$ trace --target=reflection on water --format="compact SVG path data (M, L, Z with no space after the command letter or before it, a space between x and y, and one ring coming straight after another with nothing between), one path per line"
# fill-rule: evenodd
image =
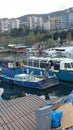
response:
M59 83L61 84L55 87L49 88L51 89L42 90L38 90L25 88L21 86L18 86L5 83L1 82L0 83L0 88L1 92L0 90L1 94L0 93L1 97L0 95L0 101L5 100L9 100L15 98L26 96L29 94L33 94L43 97L41 98L46 98L44 99L48 100L50 96L54 96L61 97L65 95L68 95L73 89L73 83L63 82Z

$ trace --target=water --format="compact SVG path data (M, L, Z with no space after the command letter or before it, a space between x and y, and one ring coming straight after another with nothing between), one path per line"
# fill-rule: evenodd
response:
M57 86L44 90L37 90L33 89L25 88L21 86L14 85L5 83L4 82L0 82L0 101L13 99L26 96L30 94L32 94L37 95L47 100L51 97L55 97L54 96L58 97L62 97L69 94L73 89L73 83L66 82L62 82Z
M4 100L8 100L17 98L29 95L29 94L33 94L43 97L41 98L45 98L47 100L51 97L49 96L54 96L61 97L65 95L68 95L73 89L73 83L65 82L61 82L60 85L54 87L44 90L40 90L28 89L23 87L10 84L4 83L5 82L0 82L0 101ZM0 58L7 57L5 56L14 55L12 53L2 53L0 56ZM22 53L18 53L19 56L23 57L25 55Z

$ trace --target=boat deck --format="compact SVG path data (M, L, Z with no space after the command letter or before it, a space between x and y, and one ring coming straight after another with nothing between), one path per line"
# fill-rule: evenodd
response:
M37 130L36 119L35 115L35 111L41 107L45 105L44 104L47 102L45 100L35 95L30 95L28 96L16 99L14 99L7 101L0 102L0 130Z

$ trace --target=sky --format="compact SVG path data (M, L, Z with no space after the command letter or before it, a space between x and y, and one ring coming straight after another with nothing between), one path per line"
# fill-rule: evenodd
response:
M50 13L55 11L64 10L68 8L73 7L73 0L0 0L0 18L16 18L24 15L31 14L43 14Z

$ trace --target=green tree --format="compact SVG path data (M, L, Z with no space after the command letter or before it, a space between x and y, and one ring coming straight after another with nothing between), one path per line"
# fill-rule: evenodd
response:
M27 37L27 42L30 43L34 43L35 42L35 38L34 33L33 31L29 33Z
M41 32L38 32L35 37L36 42L41 42L42 38L42 34L39 33Z
M50 47L54 46L54 42L53 39L47 39L47 41L45 43L46 47Z
M71 31L71 36L73 41L73 28Z
M10 34L12 37L23 36L23 29L21 28L17 28L19 29L13 28L15 29L12 29Z
M67 33L67 42L68 40L69 44L72 39L71 31L70 29Z

